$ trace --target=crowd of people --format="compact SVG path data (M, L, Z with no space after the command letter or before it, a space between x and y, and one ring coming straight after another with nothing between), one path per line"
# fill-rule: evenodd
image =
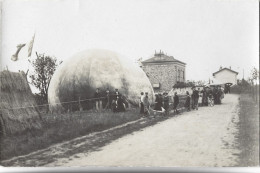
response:
M200 106L212 106L215 104L221 104L221 99L225 98L224 97L224 92L221 86L217 86L209 87L205 86L201 91L200 88L193 87L191 95L187 90L186 93L184 106L187 111L190 111L191 109L198 110L199 105ZM174 93L173 99L169 96L167 92L166 92L155 94L155 101L154 108L152 109L148 99L148 94L146 91L145 95L142 91L141 93L140 102L140 114L144 116L151 114L149 110L163 112L165 116L166 115L169 115L170 105L172 105L172 107L174 114L179 114L179 109L178 111L180 101L177 92ZM172 102L169 101L172 100Z
M216 104L221 104L221 101L224 97L224 90L219 86L208 87L204 86L201 91L200 88L193 87L191 95L188 91L186 91L184 107L188 112L192 109L197 110L199 106L212 106ZM178 114L180 111L178 110L180 101L178 94L175 91L173 97L169 96L167 92L155 94L155 103L152 109L148 96L148 92L141 92L139 107L140 107L140 114L145 116L150 114L150 110L164 113L164 115L169 115L170 108L172 107L174 114ZM126 99L116 88L114 92L110 92L108 87L105 92L101 92L99 88L97 88L95 94L94 92L94 96L95 106L96 110L101 111L103 109L110 109L114 112L124 112L128 106L128 103Z
M107 88L105 92L100 91L99 87L98 89L97 87L95 94L94 92L94 96L95 106L97 111L101 111L103 109L110 109L114 112L123 112L125 111L127 106L128 106L128 102L127 104L126 99L116 88L114 92L110 92L109 88Z

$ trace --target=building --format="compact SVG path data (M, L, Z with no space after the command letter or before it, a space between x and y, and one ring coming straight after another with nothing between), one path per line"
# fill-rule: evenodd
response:
M153 87L155 92L160 92L165 91L169 92L172 88L177 82L185 82L186 76L185 78L186 73L185 69L186 63L180 61L176 59L172 56L169 56L161 51L159 53L155 53L153 57L144 61L142 61L142 68L148 77Z
M224 68L220 67L220 68L217 72L213 73L213 75L214 79L215 79L223 83L224 84L231 83L229 84L236 85L237 83L237 78L238 72L235 71L230 68L232 67L228 68Z

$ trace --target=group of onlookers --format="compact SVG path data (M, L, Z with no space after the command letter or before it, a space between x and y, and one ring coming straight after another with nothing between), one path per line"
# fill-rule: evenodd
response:
M108 87L105 92L101 92L99 88L97 88L95 93L94 94L94 98L96 109L96 110L100 111L103 109L112 109L113 112L122 112L126 110L126 106L127 104L124 97L121 93L119 93L118 89L115 89L115 91L111 93Z
M169 96L167 92L163 92L161 95L161 93L155 94L155 98L154 111L160 111L165 113L165 115L168 115L169 113L170 104L170 100ZM151 106L148 100L148 94L146 91L145 96L143 92L141 92L140 105L140 114L144 115L148 115L149 113L150 106ZM173 109L175 113L179 113L179 111L177 109L179 102L179 97L177 94L177 92L175 92L174 98Z
M223 89L219 86L214 86L213 88L207 87L203 87L201 91L200 88L193 87L191 95L187 90L186 95L184 106L188 112L193 109L199 110L198 109L199 106L206 106L210 105L211 106L215 104L221 104L221 99L224 98L224 93ZM111 93L108 87L105 92L101 92L98 87L94 94L94 98L96 110L110 109L114 112L121 112L125 111L128 104L125 97L120 93L119 93L118 89ZM170 97L167 92L155 94L155 102L153 110L157 111L161 111L168 115L170 109L170 105L173 104L172 108L174 113L177 114L179 113L178 108L180 101L176 91L174 94L172 103L170 103ZM140 114L145 115L149 115L150 103L148 97L148 92L141 92L140 103Z
M215 104L221 104L221 99L225 98L224 97L224 93L222 88L220 87L222 86L213 86L212 88L210 87L203 87L201 91L200 88L196 89L196 87L192 87L193 91L190 97L188 90L186 93L186 99L185 106L187 109L188 112L191 108L194 109L198 110L198 107L201 106L212 106Z
M225 98L224 97L224 93L221 87L219 86L213 86L212 88L210 87L203 87L201 91L199 87L197 90L195 86L194 88L193 86L191 95L187 90L186 92L186 96L184 106L188 112L192 109L196 109L197 111L199 106L208 106L208 105L212 106L215 104L221 104L221 99ZM167 114L168 116L171 103L170 102L170 97L167 92L163 92L163 94L159 93L155 95L155 102L153 110L158 111L164 111L166 116ZM149 114L150 104L148 100L148 94L146 91L145 95L142 91L141 93L140 104L140 114L147 115ZM177 114L179 113L178 108L180 101L179 102L179 97L175 91L173 98L172 107L174 113Z

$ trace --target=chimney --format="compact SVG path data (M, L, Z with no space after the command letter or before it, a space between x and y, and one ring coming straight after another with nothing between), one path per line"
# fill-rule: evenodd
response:
M222 68L222 66L220 66L219 70L223 69Z
M230 68L231 70L231 65Z

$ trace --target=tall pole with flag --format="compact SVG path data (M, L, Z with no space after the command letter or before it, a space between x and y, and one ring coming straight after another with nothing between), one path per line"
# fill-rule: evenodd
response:
M31 57L33 47L35 36L35 32L34 34L31 41L30 42L28 48L28 57Z

